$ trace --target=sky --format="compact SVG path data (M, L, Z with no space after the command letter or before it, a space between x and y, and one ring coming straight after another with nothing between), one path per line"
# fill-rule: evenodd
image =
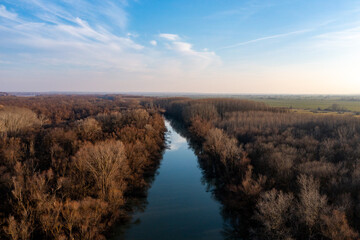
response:
M360 0L229 0L55 0L0 0L0 91L65 91L88 92L166 92L199 93L263 94L360 94Z

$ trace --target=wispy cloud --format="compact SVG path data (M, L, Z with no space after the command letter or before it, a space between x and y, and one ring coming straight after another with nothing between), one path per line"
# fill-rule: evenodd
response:
M159 34L159 37L172 41L174 41L180 39L180 37L176 34L162 33L163 34Z
M59 4L52 3L46 4L40 0L29 0L25 7L38 9L35 11L28 11L33 16L22 16L14 12L9 12L5 6L0 6L0 43L5 46L14 50L8 58L14 60L14 64L19 64L54 65L59 66L70 65L73 67L80 66L97 68L114 69L129 71L141 70L145 68L147 64L143 52L144 46L133 41L127 33L116 33L110 31L112 27L105 22L99 22L95 25L80 17L81 11L77 14L67 11L64 7ZM94 15L95 9L85 1L78 0L74 6L76 8L84 7L83 13L90 12ZM123 5L119 3L116 7L114 2L107 2L109 8L104 12L109 13L115 10L117 14L122 15L122 11L118 11ZM90 22L95 19L87 17ZM12 21L4 21L4 19L11 19ZM100 7L105 7L105 5L100 4ZM120 17L114 17L115 20Z
M321 45L331 47L345 47L347 48L356 46L360 46L360 22L355 26L350 28L344 29L337 31L328 32L320 34L314 37L315 40L319 40L321 44Z
M8 11L4 5L0 5L0 17L7 18L5 19L15 20L17 18L17 14L12 12Z
M127 24L126 1L88 1L82 0L72 1L46 2L42 0L28 0L21 3L22 9L16 8L16 2L6 0L7 6L0 5L0 45L5 47L0 50L0 64L6 64L6 68L0 68L1 85L13 85L15 89L19 84L12 84L13 80L21 78L24 86L32 87L29 81L35 81L39 78L51 88L62 85L57 81L77 82L78 86L84 85L85 81L94 81L93 86L99 86L98 79L108 78L101 83L105 88L105 81L115 83L123 82L122 86L135 89L139 86L136 81L142 81L142 86L146 80L159 81L158 79L168 79L183 78L189 73L203 73L207 67L217 62L219 58L215 53L207 50L196 50L191 43L183 41L179 35L167 33L153 35L148 40L144 35L132 33ZM149 43L153 47L148 47L144 43ZM172 86L171 81L168 86Z
M219 11L205 17L205 19L217 19L227 17L231 17L238 16L243 19L249 18L250 17L262 10L268 8L278 5L274 2L257 0L252 0L254 1L240 1L238 2L240 6L230 9Z
M21 2L21 6L28 10L28 12L33 15L29 17L34 17L42 21L55 24L61 23L65 21L69 23L74 22L76 17L86 19L95 25L98 23L102 25L106 28L110 28L125 29L127 25L127 14L124 8L127 6L127 1L115 1L117 0L101 1L96 0L94 1L79 0L75 1L57 1L35 0L29 0ZM104 22L112 23L104 25Z
M174 34L172 34L164 33L159 35L160 38L163 38L167 40L165 44L167 48L167 49L171 50L176 53L180 56L187 57L187 61L191 60L190 61L190 64L194 64L194 63L202 68L206 68L208 66L212 64L218 64L221 62L219 57L217 56L215 52L211 51L208 51L208 49L198 50L193 49L193 44L183 41L182 40L178 35Z
M302 34L305 33L312 31L311 29L305 29L303 30L294 31L280 34L278 34L272 35L254 39L246 41L235 43L237 44L234 44L222 47L217 50L220 50L234 48L250 44L259 42L273 39L284 38L289 36Z
M171 49L181 54L193 56L197 56L206 59L211 58L216 56L215 52L210 52L206 50L200 51L195 51L192 44L185 42L178 41L174 41L171 45L167 46Z

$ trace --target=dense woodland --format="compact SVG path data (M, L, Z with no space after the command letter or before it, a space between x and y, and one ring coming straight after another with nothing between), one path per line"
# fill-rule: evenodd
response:
M360 239L360 119L353 116L294 113L288 109L270 107L262 103L245 100L223 99L155 98L129 97L117 95L95 96L52 96L23 97L1 96L0 102L0 239L105 239L111 226L127 219L131 210L127 203L141 196L145 196L149 183L146 179L154 173L164 148L164 119L159 113L161 107L169 118L182 124L195 147L207 182L215 186L215 196L223 204L222 213L226 224L225 237L232 239Z
M229 239L240 239L244 238L259 239L359 239L360 219L360 119L353 116L305 114L295 113L287 109L273 108L261 103L244 100L226 99L211 99L165 98L155 100L155 104L165 109L168 117L180 122L185 126L192 141L197 145L200 163L209 182L215 182L216 187L215 194L223 205L223 215L228 225L225 234Z
M139 196L145 195L148 185L146 179L158 165L164 145L164 135L165 129L163 117L144 98L118 96L58 96L21 97L0 96L0 239L103 239L111 226L116 222L125 220L129 213L127 202Z

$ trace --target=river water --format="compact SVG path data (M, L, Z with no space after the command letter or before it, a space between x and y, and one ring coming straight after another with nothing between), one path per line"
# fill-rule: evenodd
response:
M185 138L181 136L173 129L168 121L166 121L166 126L169 131L168 138L170 140L169 147L165 152L158 173L149 191L147 199L148 203L144 212L136 212L133 216L132 223L120 230L114 239L124 240L153 240L166 239L177 240L204 239L208 240L223 239L221 233L223 225L223 220L220 214L220 204L213 198L212 194L207 188L202 179L202 172L198 164L198 160L196 156Z

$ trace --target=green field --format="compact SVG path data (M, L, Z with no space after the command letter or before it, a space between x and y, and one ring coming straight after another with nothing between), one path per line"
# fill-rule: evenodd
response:
M296 109L301 109L314 112L314 111L325 112L347 112L360 113L360 95L249 95L227 94L168 94L158 95L154 94L153 96L182 97L188 97L197 99L200 98L235 98L246 99L256 101L263 102L273 107L280 107Z
M275 107L283 107L300 109L313 110L320 110L331 109L331 107L335 104L347 110L355 112L360 112L360 101L333 100L323 99L252 99L254 100L264 102L269 105Z
M356 112L360 112L360 96L278 96L280 97L272 96L250 96L245 99L249 99L262 102L274 107L283 107L297 109L313 110L315 111L320 110L324 110L337 111L333 108L336 108L347 111Z

